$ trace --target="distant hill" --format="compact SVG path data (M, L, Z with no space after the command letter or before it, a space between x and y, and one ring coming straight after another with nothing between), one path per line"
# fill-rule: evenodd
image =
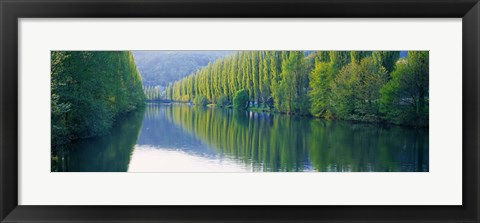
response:
M224 57L235 52L236 51L132 51L136 62L137 67L142 77L143 83L146 86L166 86L171 82L178 80L205 66L219 58Z

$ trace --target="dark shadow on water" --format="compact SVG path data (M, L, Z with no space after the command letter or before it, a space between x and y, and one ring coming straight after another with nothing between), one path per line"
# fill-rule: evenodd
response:
M79 140L60 149L57 154L52 157L51 172L127 172L131 155L139 135L141 129L144 111L142 110L127 114L119 119L113 127L109 135L102 136L89 139Z

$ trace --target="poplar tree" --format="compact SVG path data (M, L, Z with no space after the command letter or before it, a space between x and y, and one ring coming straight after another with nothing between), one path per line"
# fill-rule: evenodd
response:
M400 57L400 51L374 51L372 54L375 65L376 63L378 66L382 66L388 71L386 72L390 73L394 70L396 62L397 62Z

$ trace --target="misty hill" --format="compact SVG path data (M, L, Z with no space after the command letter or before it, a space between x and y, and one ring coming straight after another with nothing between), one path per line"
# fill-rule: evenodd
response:
M182 79L184 77L216 60L217 59L233 53L235 51L132 51L136 62L137 67L142 77L144 86L158 86L156 85L166 86L171 82Z

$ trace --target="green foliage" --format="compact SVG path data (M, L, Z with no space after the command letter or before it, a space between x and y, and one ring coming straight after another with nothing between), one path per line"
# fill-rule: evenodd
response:
M232 56L211 63L206 67L187 77L173 83L168 86L163 94L168 99L179 101L185 101L190 100L197 95L203 95L210 101L215 103L223 94L229 99L233 98L235 93L242 89L246 90L249 102L254 102L256 107L260 104L275 105L277 111L288 113L303 114L308 114L309 109L308 88L308 75L313 67L314 54L305 59L305 53L301 51L292 52L286 51L241 51Z
M330 51L330 63L331 63L338 69L340 69L351 62L350 52L348 51Z
M263 52L262 51L259 65L260 77L259 86L260 84L260 100L263 102L267 102L271 95L271 57L269 52Z
M316 54L315 62L323 62L327 63L330 62L330 51L318 51Z
M344 67L332 83L333 100L335 103L335 111L337 116L342 119L365 121L378 121L380 118L379 102L380 98L380 89L386 82L387 77L385 68L375 65L373 60L370 56L366 58L362 59L360 63L352 63Z
M219 107L226 107L228 104L228 100L227 96L223 95L221 96L217 99L216 104Z
M280 51L275 51L273 52L269 52L270 54L270 63L271 83L271 98L273 102L275 108L279 108L282 100L283 93L281 89L280 88L280 84L282 68L282 56L281 58L282 52Z
M246 90L241 90L236 93L234 98L233 101L234 109L241 110L243 110L247 108L248 106L248 101L249 99L248 94Z
M208 101L205 96L201 95L199 95L195 97L194 101L194 105L197 106L203 107L207 105L208 103Z
M308 88L308 75L309 71L307 71L303 52L299 51L291 51L285 58L282 64L282 70L280 83L279 85L281 96L284 100L283 100L276 103L280 106L276 108L282 112L300 114L307 114L309 107L309 101L307 92Z
M371 55L373 53L370 51L351 51L350 54L351 59L351 63L356 63L356 64L360 63L362 59Z
M390 73L395 69L395 65L398 60L399 60L400 56L400 51L373 51L372 56L374 61L378 66L382 66L386 69L388 73Z
M428 114L429 70L429 52L415 51L409 53L408 57L404 60L401 60L397 62L395 71L391 73L391 79L381 90L381 110L385 115L386 120L395 123L416 126L428 126Z
M103 51L52 51L51 56L51 118L52 146L60 145L74 139L102 135L108 132L117 117L122 114L135 110L145 104L145 97L142 87L142 81L135 64L132 54L126 51L107 52Z
M66 114L70 112L71 103L59 103L59 95L52 95L51 100L51 121L52 145L63 144L70 142L70 130L67 123Z
M309 94L310 98L311 106L310 110L312 115L318 117L333 118L332 112L334 104L332 100L331 87L332 80L334 79L338 71L338 69L331 63L321 62L317 61L314 69L310 75L310 90Z
M400 121L393 117L397 116L394 104L398 104L398 97L394 97L396 91L400 88L399 83L386 83L393 77L393 73L398 72L404 68L397 69L400 51L326 51L310 52L298 51L240 51L235 54L211 63L204 68L188 76L169 85L162 94L167 99L182 101L189 101L199 95L204 96L207 100L220 105L225 101L232 101L238 91L244 90L247 98L240 108L253 103L253 107L266 106L271 110L283 113L302 115L310 115L329 119L333 118L375 122L385 121L401 124L411 125L414 121ZM414 118L404 118L428 125L424 114L428 109L428 88L423 87L419 91L423 92L423 96L417 95L415 99L408 99L416 102L417 108L407 111L401 111L404 116L410 116ZM428 52L410 52L408 59L422 61L422 53L428 56ZM428 85L428 64L421 68L427 77L416 80ZM417 100L420 96L426 100Z

